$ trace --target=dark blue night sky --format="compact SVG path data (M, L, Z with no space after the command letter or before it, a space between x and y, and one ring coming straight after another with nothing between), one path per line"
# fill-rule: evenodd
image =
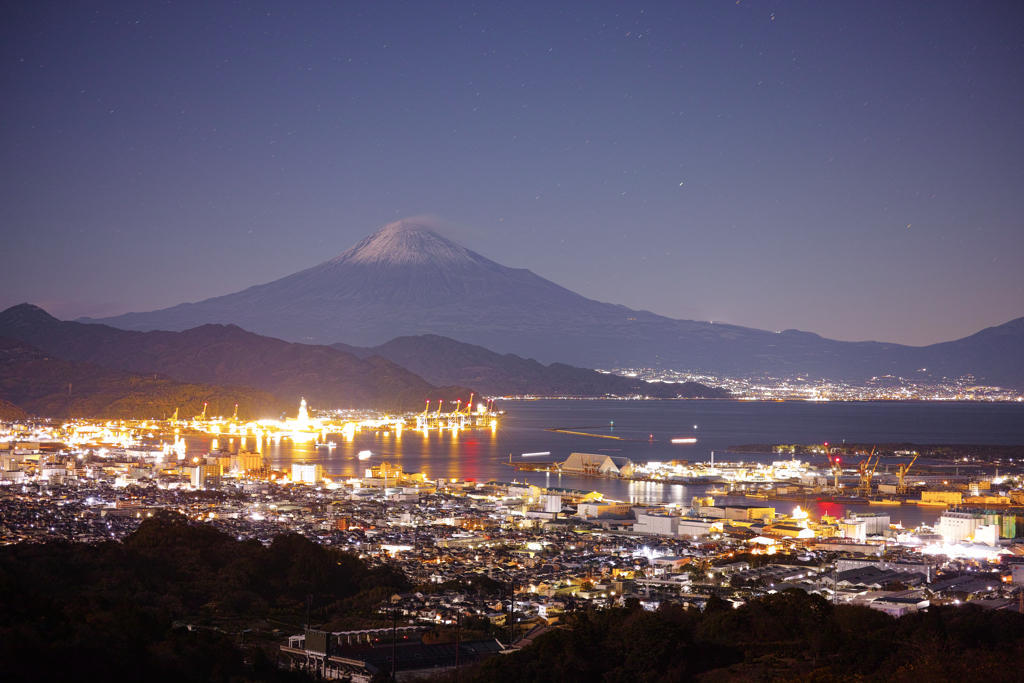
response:
M65 318L147 310L236 291L317 264L394 219L425 213L450 223L446 235L505 265L530 269L586 296L676 317L715 320L768 329L800 328L838 339L877 339L922 345L958 337L1024 315L1024 5L1018 2L482 2L77 2L5 2L0 9L0 309L27 300Z

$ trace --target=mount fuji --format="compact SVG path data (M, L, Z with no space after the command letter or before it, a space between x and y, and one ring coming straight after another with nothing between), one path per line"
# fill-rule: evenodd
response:
M81 319L131 330L185 330L209 323L233 324L250 331L295 342L376 346L398 336L438 335L547 363L558 362L587 367L662 367L738 375L762 373L859 381L875 375L893 374L928 379L973 374L977 382L1012 387L1024 387L1024 318L951 342L921 348L876 342L840 342L792 329L779 333L726 324L675 319L588 299L524 269L508 268L454 243L413 218L385 226L335 258L292 275L231 294L146 313L131 313L100 320Z

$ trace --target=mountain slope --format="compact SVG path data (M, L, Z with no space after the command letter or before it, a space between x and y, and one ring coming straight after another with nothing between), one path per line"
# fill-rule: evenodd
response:
M970 374L978 378L980 384L984 380L1010 387L1024 388L1024 318L1019 318L1002 325L987 328L963 339L931 345L921 350L921 363L931 374L955 376Z
M438 389L416 375L386 359L375 357L362 359L328 347L291 343L250 333L232 325L206 325L181 332L138 332L122 330L104 325L59 321L38 307L22 304L0 313L0 334L26 341L59 358L75 361L83 361L130 372L160 373L181 381L258 387L294 404L304 397L314 406L329 408L377 408L394 410L419 407L425 399L468 397L469 390L458 388Z
M939 364L935 372L956 377L971 371L982 383L1024 386L1024 334L1011 330L1004 342L993 346L971 337L940 350L874 342L841 342L794 330L777 333L718 323L678 320L588 299L526 270L508 268L458 245L415 221L398 221L379 230L338 257L281 279L228 295L148 313L132 313L103 320L110 325L131 330L182 330L208 323L230 323L258 333L295 341L372 346L396 337L438 334L507 354L586 367L657 366L741 375L753 373L860 380L876 375L917 373L934 356ZM988 358L986 349L999 351L999 358Z
M424 335L413 337L400 337L366 351L391 360L436 384L452 384L475 387L487 395L595 396L612 395L643 395L662 398L729 398L729 392L695 383L677 384L649 383L639 379L603 374L594 370L553 363L546 367L534 359L524 359L512 354L498 354L482 347L435 335Z
M209 415L231 415L237 403L239 416L243 419L278 417L290 406L266 392L246 387L225 387L179 382L162 376L134 374L102 367L96 364L59 360L24 342L0 336L0 398L28 412L46 417L67 418L79 417L110 418L165 419L179 409L181 417L199 414L207 402Z
M0 421L10 422L23 420L29 417L29 414L17 405L6 400L0 399Z

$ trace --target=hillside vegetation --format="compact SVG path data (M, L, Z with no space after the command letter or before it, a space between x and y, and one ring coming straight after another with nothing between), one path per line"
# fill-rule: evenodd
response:
M692 382L678 384L650 383L640 379L602 373L557 362L546 366L533 359L525 359L513 354L498 354L483 347L436 335L421 335L397 338L368 350L337 343L332 347L364 355L376 355L389 359L434 383L472 386L489 395L583 396L587 397L643 395L658 398L730 398L729 391Z
M6 680L207 681L305 680L275 668L272 662L283 635L300 632L305 620L331 628L376 623L373 608L392 594L410 589L406 576L387 565L371 568L356 556L321 546L295 533L278 536L267 547L255 540L243 541L172 512L158 512L121 543L13 545L0 548L0 655ZM623 607L565 613L564 627L541 636L530 646L433 679L453 683L627 683L759 683L765 681L800 681L808 683L1005 683L1020 681L1018 663L1024 655L1024 616L1015 612L988 610L974 604L935 608L896 619L865 606L832 605L821 597L792 589L750 601L737 609L713 595L704 611L668 604L648 612L633 598ZM484 582L481 589L501 590Z
M56 359L21 341L0 337L0 398L22 410L40 416L60 418L165 419L179 409L179 416L186 418L201 413L206 402L208 415L231 415L237 403L239 418L250 419L279 416L290 407L278 398L266 392L246 387L225 387L179 382L163 376L136 374L114 370L89 363L72 362ZM16 413L11 419L22 419Z
M206 325L181 332L132 332L101 325L57 320L38 307L22 304L0 313L0 333L36 346L49 355L69 361L87 362L118 370L142 374L155 373L183 382L232 387L245 386L267 391L294 408L303 397L316 408L374 408L395 412L421 408L425 400L468 398L470 390L460 387L437 387L391 361L377 357L361 358L329 347L287 342L251 333L232 325Z
M239 541L206 525L191 524L175 513L159 513L121 543L14 545L0 548L0 659L5 681L85 680L158 682L199 681L277 681L309 679L277 670L273 662L278 639L269 635L274 623L299 633L308 607L314 615L358 610L360 605L406 586L403 576L386 568L370 569L354 555L329 550L295 534L278 536L267 548L258 541ZM242 646L242 631L247 629L246 646Z
M444 680L465 683L594 683L644 682L649 683L753 683L767 681L800 681L808 683L962 683L970 681L1005 683L1021 680L1018 664L1024 654L1024 616L1013 612L993 611L974 606L934 608L897 619L863 606L834 606L818 596L791 589L750 602L736 610L723 600L712 599L703 613L670 605L651 613L634 604L627 608L576 613L567 619L572 628L547 633L519 653L488 660L456 677L448 676Z
M11 422L26 419L29 415L27 412L18 406L4 399L0 399L0 421L4 421Z

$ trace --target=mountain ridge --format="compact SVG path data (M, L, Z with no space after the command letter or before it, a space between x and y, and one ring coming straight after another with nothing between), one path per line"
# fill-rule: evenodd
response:
M418 408L426 398L450 399L467 398L471 390L461 387L436 387L389 360L372 356L364 359L324 346L291 343L251 333L237 326L208 324L180 332L143 332L122 330L104 325L58 320L37 306L23 304L0 312L0 334L32 344L57 358L78 362L87 362L122 371L164 374L178 381L247 386L267 391L294 405L303 397L314 406L332 408L372 408L399 410Z
M963 339L922 348L883 342L843 342L796 330L773 332L723 323L671 319L653 313L589 299L526 270L509 268L456 244L414 219L387 225L335 258L294 274L235 293L147 313L131 313L96 321L131 330L183 330L207 323L234 324L257 333L291 341L373 347L398 337L433 334L548 364L558 362L580 367L660 367L738 376L761 374L856 381L882 375L912 376L931 380L973 374L979 383L1024 389L1024 323L1014 321ZM918 371L928 367L927 378Z
M471 384L486 395L509 396L516 395L593 397L606 395L623 396L640 395L655 398L730 398L730 392L696 383L651 383L640 379L602 373L595 370L554 363L546 366L533 359L525 359L513 354L498 354L485 348L436 335L423 335L412 337L400 337L370 349L360 349L342 344L332 345L387 358L436 384Z
M21 340L0 336L0 404L9 402L25 412L47 417L62 418L165 419L180 408L182 416L198 414L208 403L210 415L231 414L236 404L241 419L278 417L290 407L283 401L265 391L244 387L181 382L162 375L140 374L116 370L92 363L58 359Z

